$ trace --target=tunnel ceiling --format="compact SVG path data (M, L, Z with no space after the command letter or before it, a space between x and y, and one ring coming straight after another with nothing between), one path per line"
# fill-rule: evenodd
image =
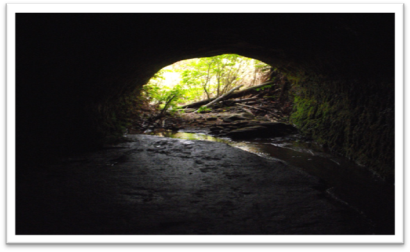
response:
M88 85L82 92L88 92L87 98L99 99L100 95L95 89L103 89L107 86L129 83L142 84L157 71L164 66L179 60L195 57L211 56L223 53L235 53L261 60L269 64L292 68L311 68L322 72L350 74L367 71L369 62L376 62L371 68L387 71L392 64L393 32L390 28L394 21L393 15L385 14L265 14L260 14L17 14L17 72L23 78L39 78L38 81L60 87Z

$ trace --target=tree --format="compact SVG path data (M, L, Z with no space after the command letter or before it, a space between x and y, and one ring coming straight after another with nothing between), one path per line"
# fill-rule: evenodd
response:
M211 69L214 63L212 58L200 58L198 59L193 59L189 61L186 67L182 74L182 78L181 82L185 85L191 88L197 86L201 86L208 99L211 97L210 90L210 85L212 76Z
M264 70L271 66L257 60L248 58L235 54L225 54L212 57L197 58L181 61L162 69L157 73L154 76L146 86L150 99L160 107L174 107L178 104L217 97L221 96L233 88L239 85L249 86L258 84L263 81L261 77ZM167 83L166 76L171 73L178 75L180 78L173 83ZM166 102L172 97L171 102Z
M213 57L216 66L213 70L217 80L217 97L225 93L232 87L234 83L240 79L240 71L242 66L245 61L245 58L235 54L229 54L223 55Z

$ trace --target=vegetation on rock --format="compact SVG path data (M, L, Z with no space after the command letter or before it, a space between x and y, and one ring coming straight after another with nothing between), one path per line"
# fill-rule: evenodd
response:
M365 92L359 88L358 80L341 80L337 81L321 76L299 72L299 74L288 74L293 83L291 91L294 101L294 109L289 120L301 131L334 153L338 153L355 161L359 164L366 166L386 179L393 180L394 176L394 128L386 126L394 120L394 97L387 91L392 86L387 83L373 87ZM382 92L385 90L386 96L377 98L368 94ZM376 111L383 111L382 114Z

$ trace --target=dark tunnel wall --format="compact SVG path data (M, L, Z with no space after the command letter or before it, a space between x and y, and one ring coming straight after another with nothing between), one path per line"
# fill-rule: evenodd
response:
M392 176L394 169L394 14L215 14L40 14L18 13L16 17L16 68L17 160L27 160L45 153L87 149L100 146L108 135L118 133L113 129L108 130L111 122L116 120L115 105L119 99L145 83L159 69L178 60L224 53L235 53L261 60L285 71L294 82L293 91L296 107L291 121L305 132L333 150L369 166L384 176Z

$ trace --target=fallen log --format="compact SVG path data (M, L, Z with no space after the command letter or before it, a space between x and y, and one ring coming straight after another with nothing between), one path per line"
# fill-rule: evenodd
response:
M222 100L227 98L232 93L236 90L242 87L244 85L240 85L236 87L231 89L230 91L225 94L220 96L216 99L205 105L203 106L207 107L211 107L213 104L218 102ZM196 112L199 110L195 111Z
M240 91L234 93L230 95L230 98L236 98L244 96L251 93L255 91L255 89L263 87L274 83L274 81L270 81L262 84L250 87ZM211 102L217 98L211 98L209 99L208 99L192 103L180 106L180 108L194 108L199 107L206 104Z
M192 103L180 106L180 108L184 109L185 108L194 108L199 107L212 101L216 99L215 98L212 98L208 99Z
M251 94L259 91L254 90L260 88L261 88L265 86L270 85L274 83L274 81L270 81L262 84L250 87L234 93L229 97L234 98L236 98Z

